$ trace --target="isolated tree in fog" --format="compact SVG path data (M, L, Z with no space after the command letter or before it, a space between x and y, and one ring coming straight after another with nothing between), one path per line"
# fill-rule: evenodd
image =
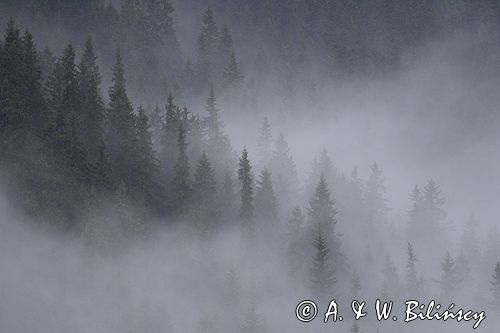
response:
M445 199L441 197L441 192L440 188L433 179L430 179L424 188L423 193L424 201L425 217L430 225L426 226L432 230L436 230L440 221L445 217L445 213L443 207Z
M312 226L321 228L321 229L329 240L333 239L334 235L334 226L336 223L335 216L338 212L334 207L334 201L330 197L330 193L328 189L328 185L324 176L321 175L315 190L309 202L309 208L308 213Z
M492 306L497 309L499 309L500 307L500 262L497 262L495 268L491 283L492 301Z
M226 88L236 87L240 84L243 79L243 76L240 70L236 56L234 50L230 54L229 62L224 69L223 76L223 83Z
M315 236L313 242L313 246L315 251L310 272L310 286L311 290L315 296L321 296L322 298L326 295L331 298L333 285L336 281L334 274L334 270L330 268L330 259L329 255L330 251L328 245L328 240L320 224L314 228L315 232Z
M271 177L271 173L266 169L264 169L259 176L259 179L257 180L255 200L255 206L256 216L266 222L267 226L272 228L277 226L277 210L278 204L275 195L272 181Z
M441 280L437 281L441 286L443 292L443 296L448 299L453 296L455 290L460 282L457 272L457 269L455 261L448 252L441 264L442 271L441 276Z
M246 224L247 223L253 220L254 216L253 195L253 177L251 169L252 169L250 162L248 158L248 153L245 147L242 152L239 162L238 177L241 183L241 191L240 189L241 197L240 216Z
M189 177L190 177L190 169L187 151L188 144L186 141L186 130L180 125L178 132L177 146L178 150L177 155L177 161L174 168L174 173L172 181L173 203L172 208L179 213L184 213L189 206L191 198L192 190Z
M260 128L259 137L257 143L257 154L259 162L259 166L264 167L262 168L268 167L271 160L272 152L272 136L271 127L268 119L266 115L263 120Z
M407 256L406 273L406 277L407 289L410 294L417 292L418 280L417 274L415 266L417 260L417 256L414 252L412 245L408 241L407 250Z

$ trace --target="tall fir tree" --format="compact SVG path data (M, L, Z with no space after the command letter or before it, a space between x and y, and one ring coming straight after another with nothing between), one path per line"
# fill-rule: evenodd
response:
M259 178L256 182L255 209L256 215L259 219L265 223L263 228L268 228L268 230L275 230L278 225L277 220L277 211L278 205L276 197L274 192L272 179L271 174L267 169L264 169L259 176Z
M231 51L229 59L223 73L223 84L225 88L236 88L240 86L243 79L243 75L240 69L234 50Z
M245 226L249 227L253 224L254 212L254 208L253 197L254 193L253 184L253 178L252 169L246 148L242 152L239 162L238 174L238 178L241 183L241 189L240 191L241 197L240 216Z
M330 258L329 256L330 250L328 246L328 241L327 237L322 229L321 225L315 226L315 235L313 245L315 251L310 272L310 288L312 293L317 297L323 299L325 295L331 296L333 292L333 287L336 281L334 270L330 268Z
M443 298L449 299L454 296L455 291L458 287L459 282L459 278L457 273L457 269L455 261L449 253L447 253L443 260L441 264L442 271L441 276L441 280L437 281L441 286L443 294Z
M180 125L178 133L177 148L178 146L177 161L174 168L174 175L172 181L172 188L173 194L172 209L178 214L185 214L191 203L192 195L192 189L190 179L190 170L187 152L188 143L186 141L186 130Z
M106 146L109 147L109 153L111 168L113 172L113 178L116 184L125 184L125 190L130 190L131 184L130 172L132 169L132 157L130 153L133 149L135 144L135 117L132 105L127 95L124 67L119 49L116 54L116 61L113 67L112 85L109 89L109 105L106 113L105 126L105 138Z
M280 201L281 212L287 212L293 208L295 203L299 200L298 195L300 187L299 179L295 163L291 155L290 149L287 140L283 134L279 134L276 140L275 145L270 164L270 170L273 176L273 180L275 185L276 196Z
M407 249L407 253L406 276L406 283L407 289L410 294L418 292L418 280L416 268L415 266L417 261L417 257L415 253L412 245L408 242Z
M262 121L257 142L257 154L260 168L266 168L270 166L273 148L272 147L273 141L272 135L271 126L266 115Z
M210 224L215 223L217 204L216 200L217 196L217 189L214 171L205 152L203 152L194 173L193 192L193 202L197 203L195 209L199 214L196 218Z
M91 163L96 163L99 155L99 151L104 144L102 136L103 129L104 105L100 92L100 86L101 80L97 61L91 37L89 36L86 42L77 73L77 78L79 90L79 98L81 117L81 135L84 149Z

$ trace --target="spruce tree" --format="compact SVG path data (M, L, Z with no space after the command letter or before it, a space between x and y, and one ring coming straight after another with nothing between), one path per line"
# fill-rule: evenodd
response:
M230 172L226 172L224 175L223 182L221 188L219 192L218 205L221 216L221 220L226 223L234 222L237 218L239 216L238 211L237 195L236 194L235 187L232 176Z
M255 206L256 216L260 219L265 222L266 227L274 230L277 225L277 208L278 206L274 191L271 177L271 173L266 169L264 169L259 176L259 179L257 180L255 200Z
M105 143L108 148L110 165L113 175L113 179L116 184L124 184L125 190L129 191L133 185L131 182L130 172L133 168L133 157L131 153L134 149L135 143L135 117L132 105L127 95L125 78L124 73L124 68L120 51L117 51L115 64L113 68L112 85L109 90L109 105L106 113L105 126Z
M270 170L273 176L275 187L276 196L280 201L281 212L286 212L292 209L295 201L298 200L299 186L299 180L296 165L291 155L288 143L283 134L279 134L277 139L276 139L274 151L273 150L270 166Z
M334 236L334 226L336 223L335 216L337 212L336 208L334 208L334 201L330 197L330 193L328 189L328 185L324 176L321 175L315 190L309 202L309 208L308 213L312 226L319 226L326 235L327 239L331 241Z
M101 81L100 76L99 69L96 62L97 58L94 51L92 40L89 36L86 42L84 50L78 69L77 75L79 90L79 97L81 117L81 134L83 141L83 145L89 159L92 163L96 163L98 158L99 150L103 144L102 132L103 130L104 105L100 93L100 85Z
M448 252L441 264L442 272L440 281L437 281L441 286L443 293L443 297L449 299L453 296L456 289L458 287L459 279L457 272L457 269L455 261Z
M241 189L240 191L241 197L240 216L243 221L245 225L251 224L253 220L254 216L253 193L253 179L252 168L250 162L248 158L248 153L245 147L242 152L239 162L238 177L241 183Z
M260 128L259 137L257 143L257 152L259 160L259 165L264 168L268 167L271 161L272 151L272 136L271 127L268 119L266 115L263 120Z
M157 161L155 156L150 129L149 119L141 105L138 109L135 126L136 134L135 146L133 151L134 157L134 173L136 178L135 183L137 198L142 204L151 204L153 201L152 193L158 169Z
M317 226L315 229L315 235L313 245L315 251L310 272L310 288L314 296L324 298L325 295L331 296L333 291L333 286L336 281L333 269L330 268L330 263L328 243L327 237L323 231L321 226Z
M175 212L179 214L185 213L191 202L192 190L190 180L190 170L187 152L188 143L186 141L186 133L184 128L180 125L178 133L177 148L178 146L177 161L174 168L174 173L172 181L173 200L172 207Z
M407 250L407 254L406 275L406 279L407 289L410 294L417 292L418 282L417 274L415 266L417 259L412 246L408 241Z
M216 205L217 191L214 171L205 152L203 152L194 173L193 192L193 201L196 205L196 209L199 213L198 219L204 219L206 223L212 223L215 217L216 209Z
M227 88L231 88L238 87L243 79L243 76L240 70L239 66L234 50L232 50L230 55L228 63L224 69L223 76L223 85Z

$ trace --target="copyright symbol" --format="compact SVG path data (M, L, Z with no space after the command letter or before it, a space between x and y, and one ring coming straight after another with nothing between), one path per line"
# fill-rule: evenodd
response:
M305 300L303 301L297 305L296 310L296 316L299 321L304 322L309 322L313 320L316 317L317 313L317 307L316 305L313 301Z

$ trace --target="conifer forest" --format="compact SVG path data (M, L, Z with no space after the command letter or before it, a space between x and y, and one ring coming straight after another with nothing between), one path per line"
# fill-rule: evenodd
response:
M350 332L354 333L437 332L500 332L500 0L0 0L0 333L192 333Z

